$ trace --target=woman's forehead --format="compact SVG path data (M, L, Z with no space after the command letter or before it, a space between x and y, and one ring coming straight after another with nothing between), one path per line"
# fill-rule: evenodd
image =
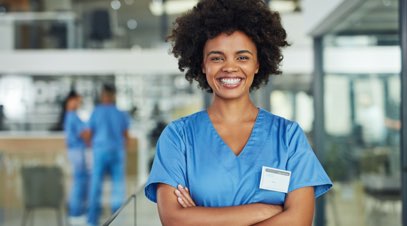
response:
M237 51L248 50L251 52L256 51L256 47L255 43L251 40L251 38L244 33L240 31L235 31L231 33L221 33L215 37L206 41L204 48L204 52L213 51Z

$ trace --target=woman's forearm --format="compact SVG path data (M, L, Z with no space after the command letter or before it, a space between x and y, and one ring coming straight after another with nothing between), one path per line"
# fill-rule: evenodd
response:
M181 192L185 195L180 195L173 187L163 184L159 184L157 190L157 203L161 221L166 226L173 226L171 225L181 226L218 225L223 226L231 225L236 226L240 225L245 226L251 225L265 220L281 212L283 207L265 204L257 203L231 207L221 207L217 208L199 207L195 206L195 203L190 198L188 190L181 187ZM184 200L179 203L180 199ZM184 203L181 206L180 203Z
M314 189L311 187L306 187L304 188L298 189L288 194L285 204L284 211L264 221L255 224L252 226L284 226L288 225L293 226L311 226L314 212L315 199L314 198Z
M170 213L163 209L159 209L160 214L163 225L168 226L176 225L179 226L185 226L214 225L225 226L229 225L236 226L240 225L245 226L252 225L265 220L281 212L280 207L263 204L249 204L240 206L215 208L201 207L181 208L174 212Z
M301 219L301 217L296 215L294 211L284 211L268 219L258 223L252 225L255 226L284 226L288 225L293 226L311 226L312 224L312 217L311 220L307 219Z

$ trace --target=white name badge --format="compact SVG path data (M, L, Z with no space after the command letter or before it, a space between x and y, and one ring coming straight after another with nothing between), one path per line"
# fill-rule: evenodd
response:
M288 193L288 190L290 180L291 172L289 171L282 170L264 166L263 165L260 183L260 189L270 190L272 191Z

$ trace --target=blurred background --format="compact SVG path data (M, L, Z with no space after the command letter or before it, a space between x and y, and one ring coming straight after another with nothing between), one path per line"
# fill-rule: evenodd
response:
M110 225L160 225L155 204L146 200L142 191L154 153L155 143L163 127L172 120L205 108L210 103L210 96L185 80L183 73L178 70L177 61L169 53L170 45L164 41L175 18L196 4L195 0L0 0L0 225L21 225L26 220L34 225L58 225L58 212L64 225L68 225L66 218L66 203L71 181L71 171L67 159L61 120L61 106L66 95L72 88L83 96L79 117L86 121L97 102L102 84L111 83L117 87L117 106L131 115L130 142L127 159L127 185L128 201L116 216L112 217L108 210L110 187L109 179L104 186L102 203L104 208L102 222L108 221ZM318 156L334 183L333 190L318 201L314 225L319 226L397 226L402 225L403 207L402 195L407 190L402 184L401 149L402 56L407 50L401 45L400 34L406 31L404 0L268 0L269 7L280 12L291 46L283 50L282 76L273 76L268 85L251 95L257 105L273 113L298 122L307 134ZM25 220L23 216L29 197L37 196L24 181L23 167L50 166L61 169L61 176L45 183L61 183L60 206L53 208L36 208Z

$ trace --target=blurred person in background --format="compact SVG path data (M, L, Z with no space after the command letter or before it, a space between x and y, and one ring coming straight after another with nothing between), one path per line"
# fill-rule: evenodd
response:
M311 148L303 131L297 123L272 114L263 109L256 107L250 97L250 92L267 83L270 74L280 74L279 65L282 59L281 48L287 46L286 33L281 24L279 14L270 10L263 0L201 0L192 10L177 19L169 39L172 43L172 52L178 59L178 65L182 72L186 69L186 78L190 81L197 80L200 87L212 94L212 102L207 109L174 121L167 126L159 138L155 158L150 175L145 188L146 197L157 203L159 215L163 225L312 225L314 211L315 199L331 189L332 183Z
M115 98L116 90L114 86L106 84L102 87L101 98L101 102L94 110L90 117L87 136L91 141L93 152L93 161L91 173L91 180L89 198L88 223L93 226L98 225L101 209L101 205L100 201L102 192L104 174L109 174L112 180L111 207L112 214L123 204L125 197L125 162L126 152L125 152L127 141L129 137L128 132L130 122L128 114L118 109L115 104Z
M81 96L74 91L71 91L66 98L65 104L64 129L68 151L68 158L71 164L73 177L69 200L69 216L71 225L86 223L85 215L87 207L86 203L88 190L88 168L86 162L86 145L85 141L86 137L86 124L78 117L77 111L81 104Z

